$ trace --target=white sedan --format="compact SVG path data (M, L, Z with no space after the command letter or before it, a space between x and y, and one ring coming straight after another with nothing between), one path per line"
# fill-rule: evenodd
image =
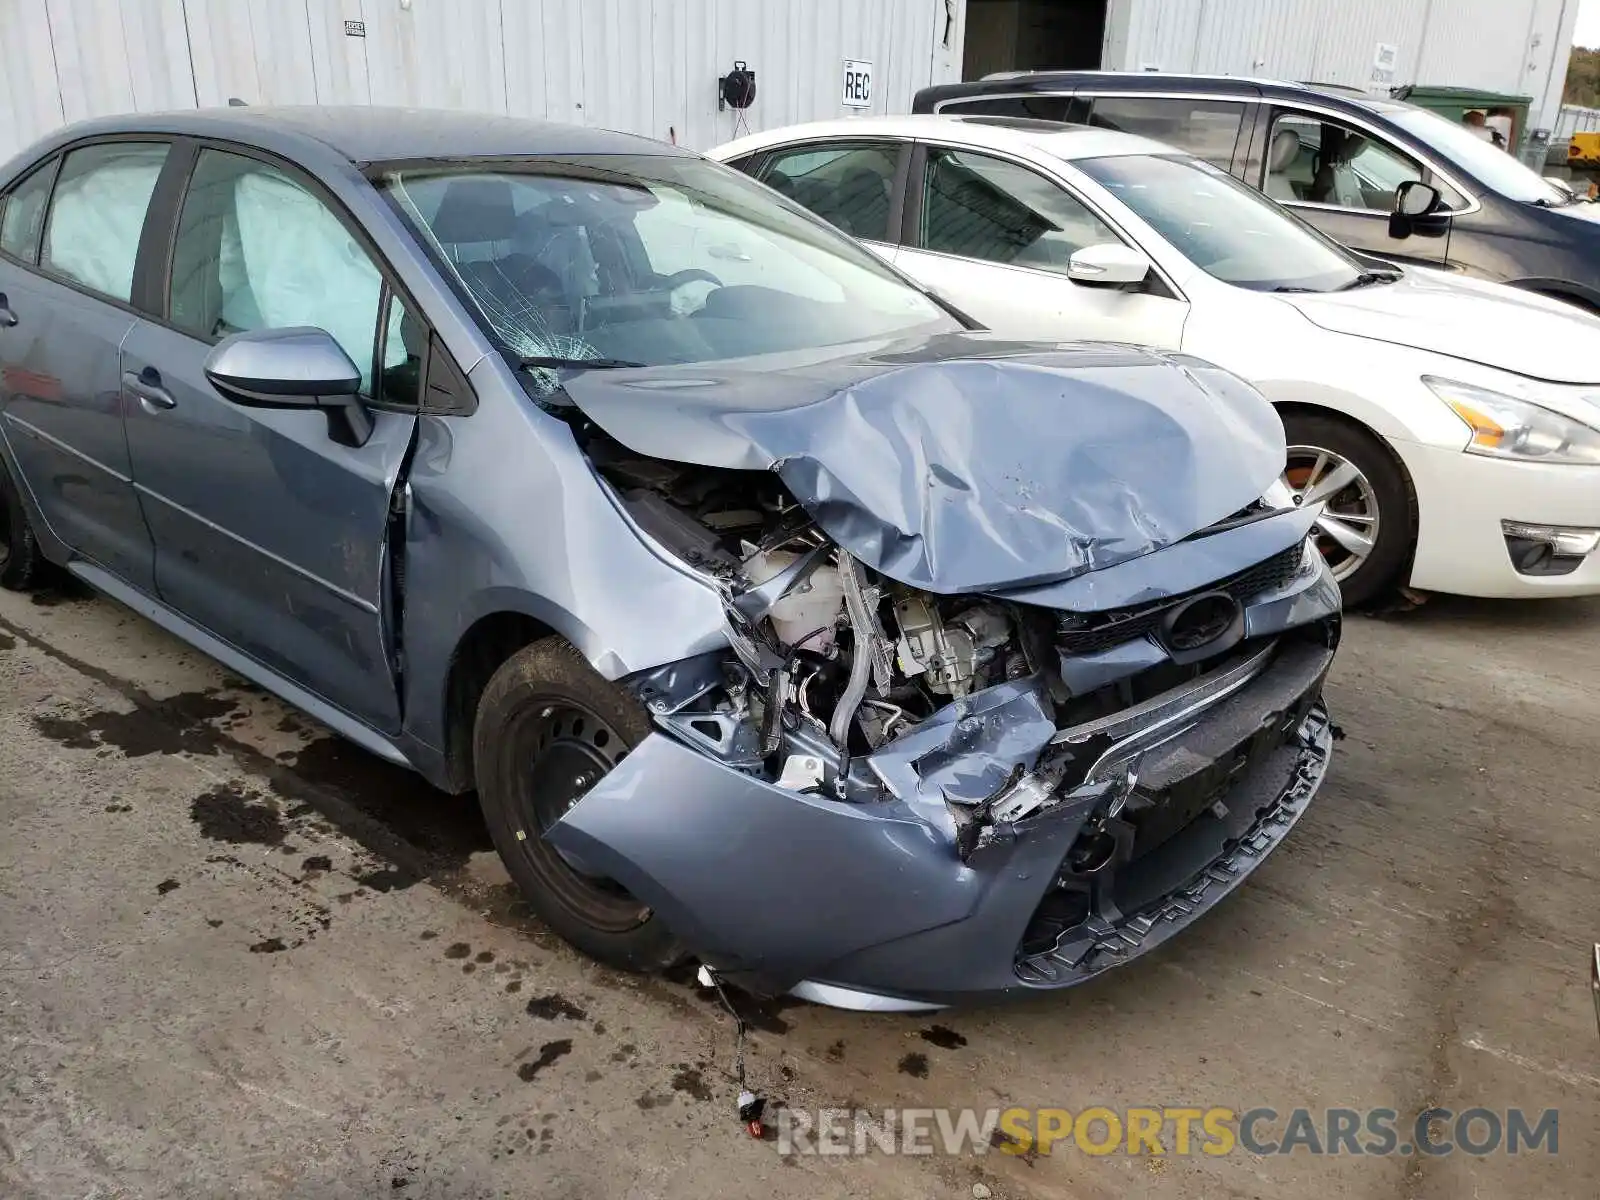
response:
M1252 381L1281 411L1290 448L1284 477L1297 502L1324 501L1318 540L1350 604L1395 585L1479 596L1557 596L1600 592L1600 322L1575 308L1509 288L1355 255L1208 163L1149 140L1109 131L1005 119L914 116L852 119L768 131L711 151L861 239L907 274L985 326L1021 337L1134 342L1206 358ZM1425 208L1431 189L1416 183L1405 207Z

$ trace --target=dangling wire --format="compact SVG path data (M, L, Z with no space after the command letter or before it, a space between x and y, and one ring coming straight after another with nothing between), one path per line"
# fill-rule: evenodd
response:
M709 965L702 964L698 975L702 984L708 981L715 990L722 1004L734 1019L736 1024L736 1043L735 1066L739 1095L737 1107L738 1115L752 1137L761 1139L765 1132L762 1120L766 1100L749 1090L746 1083L745 1051L746 1025L741 1015L725 991L718 974Z

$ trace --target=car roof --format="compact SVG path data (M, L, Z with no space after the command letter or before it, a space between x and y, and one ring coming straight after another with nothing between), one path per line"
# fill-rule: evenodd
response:
M351 105L347 106L235 106L156 113L131 113L79 123L59 132L52 142L106 134L157 133L211 137L249 145L282 144L285 138L313 140L358 164L404 160L499 158L569 154L636 154L687 155L688 150L633 135L575 125L452 110Z
M1150 139L1103 128L1016 118L929 114L915 115L853 117L791 126L766 131L719 147L710 154L722 160L796 141L879 137L938 138L1024 153L1038 150L1063 161L1135 154L1173 154L1174 148Z

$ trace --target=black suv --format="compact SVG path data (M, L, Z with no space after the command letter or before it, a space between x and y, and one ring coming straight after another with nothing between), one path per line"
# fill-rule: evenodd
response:
M1211 161L1284 204L1317 228L1352 248L1388 259L1445 268L1551 295L1600 312L1600 204L1578 201L1469 129L1418 106L1339 88L1214 76L1103 72L1030 72L922 89L914 99L914 112L1030 117L1111 128L1163 141Z

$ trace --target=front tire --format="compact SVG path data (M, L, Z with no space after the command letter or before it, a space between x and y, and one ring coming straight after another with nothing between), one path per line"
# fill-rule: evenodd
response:
M557 851L543 836L569 808L651 731L650 719L634 699L598 675L570 644L554 636L529 645L506 661L491 678L478 707L474 732L474 759L480 803L496 847L511 876L537 915L569 943L607 965L634 971L661 971L683 958L683 949L654 913L613 881L599 877Z
M1364 427L1339 416L1293 413L1284 416L1288 455L1284 479L1298 503L1324 502L1327 508L1312 532L1340 587L1345 605L1351 608L1371 601L1396 584L1411 557L1414 542L1415 511L1411 488L1401 467L1387 447Z
M18 490L1 457L0 460L0 588L20 592L30 590L38 583L45 564L34 530Z

